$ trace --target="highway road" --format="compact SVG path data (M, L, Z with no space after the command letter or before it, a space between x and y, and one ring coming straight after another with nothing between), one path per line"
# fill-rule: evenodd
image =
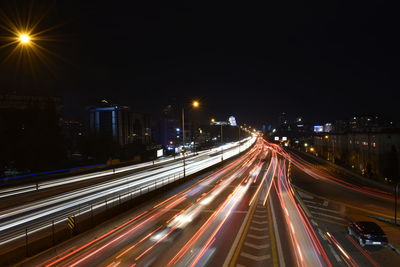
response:
M385 214L385 209L379 211L379 205L391 205L391 197L386 192L372 189L363 183L352 183L353 180L335 176L335 171L323 166L319 166L305 158L288 153L280 147L258 138L256 145L244 154L220 167L199 176L145 202L59 245L53 247L35 256L20 262L16 266L396 266L400 265L400 256L387 247L360 247L354 238L347 234L346 226L353 220L374 220L367 215L378 213Z
M270 149L260 138L257 144L249 152L227 165L204 176L200 177L177 188L159 199L151 200L141 206L70 241L48 250L37 256L20 263L21 266L176 266L266 266L271 265L292 266L296 265L311 266L329 266L332 255L328 256L309 221L298 205L286 174L287 160L278 157L276 151Z
M110 208L116 202L120 203L141 195L183 178L185 174L190 175L214 165L232 157L245 150L254 143L255 137L246 140L239 146L235 143L227 144L221 147L200 153L196 156L188 158L183 166L182 161L177 161L119 177L70 191L31 201L27 192L16 194L11 197L21 197L26 199L24 204L12 206L13 200L9 195L7 200L11 207L0 210L0 251L4 252L25 243L29 233L31 241L49 233L49 228L55 228L59 225L66 225L69 216L85 218L95 213ZM62 179L50 183L46 182L41 188L46 186L53 187L68 183L68 179ZM92 176L84 175L83 176L73 177L72 180L92 179ZM93 174L94 176L103 175L103 172ZM120 168L121 173L127 168Z
M52 266L57 265L80 266L99 265L103 266L120 264L125 266L134 264L143 265L155 264L161 266L170 265L187 266L188 262L207 262L222 265L225 259L223 256L213 257L216 253L212 247L219 246L218 255L229 254L230 245L235 239L235 234L245 216L254 192L271 175L272 170L265 160L268 152L258 145L242 156L224 167L177 188L161 198L150 201L141 207L128 212L125 217L84 235L75 240L26 262L22 265L43 265ZM230 238L220 239L221 234ZM252 205L257 201L253 200Z

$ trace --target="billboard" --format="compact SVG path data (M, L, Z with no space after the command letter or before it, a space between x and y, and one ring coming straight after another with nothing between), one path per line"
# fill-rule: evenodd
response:
M275 141L279 141L279 137L277 136L275 136L274 139Z
M332 124L330 123L326 123L324 126L324 132L331 132L333 128Z
M315 133L319 133L323 132L323 126L321 125L315 125L314 127L314 131Z
M230 116L229 119L228 119L231 126L237 126L236 120L234 116Z
M163 149L159 149L158 151L157 149L157 157L162 157L163 155Z

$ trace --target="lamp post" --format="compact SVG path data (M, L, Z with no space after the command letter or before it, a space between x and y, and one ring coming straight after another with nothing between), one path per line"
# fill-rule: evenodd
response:
M221 139L221 148L222 152L221 157L221 161L223 161L223 156L224 152L223 147L223 124L221 124L221 135L220 133Z
M183 161L184 177L186 177L186 169L185 156L186 152L185 145L185 110L183 106L182 108L182 137L183 145L182 143L183 155ZM196 100L194 100L191 105L192 105L193 108L197 108L200 106L200 102Z
M221 157L221 161L223 161L223 123L220 123L220 133L221 149L222 152ZM216 122L216 121L213 117L211 120L211 123L215 124Z
M238 141L239 145L238 143L239 149L239 154L241 151L240 147L241 147L240 141L240 137L242 126L239 126L238 124Z
M25 33L21 33L18 37L18 42L19 40L20 44L25 45L29 44L31 41L31 36L29 34Z

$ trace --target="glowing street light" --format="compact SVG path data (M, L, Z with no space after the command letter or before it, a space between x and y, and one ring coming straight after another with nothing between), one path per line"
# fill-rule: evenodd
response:
M215 118L212 118L211 121L211 123L215 123L216 122Z
M18 38L19 42L23 45L26 45L30 43L31 42L31 38L29 34L23 33L21 34L20 34Z
M198 108L200 106L200 102L196 100L195 99L192 103L192 105L194 108Z
M186 171L185 164L186 166L185 159L185 141L186 143L185 136L185 111L183 106L182 109L182 140L183 158L184 176L185 178L186 176ZM199 108L200 106L200 102L196 100L192 101L192 107L195 108Z
M55 25L48 28L42 28L40 24L42 19L45 14L38 16L34 16L23 19L23 14L16 14L15 18L6 16L3 12L0 16L2 20L2 24L0 27L6 32L7 32L5 37L2 33L1 40L0 49L6 48L9 50L3 62L6 62L10 60L17 61L17 65L25 64L30 67L31 71L35 71L34 64L37 60L45 64L51 63L49 60L49 55L58 56L57 54L44 47L42 43L55 41L57 40L47 34L60 25Z

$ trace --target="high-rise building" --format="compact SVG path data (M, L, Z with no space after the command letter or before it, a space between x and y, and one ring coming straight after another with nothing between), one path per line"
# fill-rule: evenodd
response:
M93 135L102 137L111 140L116 143L122 146L127 144L130 136L133 132L132 125L130 118L130 108L123 106L110 106L108 107L95 107L89 109L89 125L90 131Z
M151 143L151 122L150 117L144 114L136 113L132 112L129 107L125 106L111 105L113 106L93 107L89 109L89 129L91 134L111 141L120 146L123 146L138 141L143 144L147 144Z

